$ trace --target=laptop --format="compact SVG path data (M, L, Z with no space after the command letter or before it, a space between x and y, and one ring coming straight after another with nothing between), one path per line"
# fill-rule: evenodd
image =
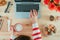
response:
M29 18L30 10L36 9L38 12L38 18L40 18L40 0L15 0L15 4L16 3L14 7L15 11L15 18Z

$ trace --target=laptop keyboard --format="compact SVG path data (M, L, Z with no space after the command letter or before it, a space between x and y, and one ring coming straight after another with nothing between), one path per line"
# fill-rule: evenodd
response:
M30 12L30 10L35 9L38 11L39 9L39 4L16 4L16 12Z

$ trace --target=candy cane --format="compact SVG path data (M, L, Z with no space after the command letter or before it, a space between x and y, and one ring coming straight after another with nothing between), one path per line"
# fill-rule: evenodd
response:
M11 31L13 32L13 25L11 25L10 30ZM12 38L13 34L11 34L10 40L14 40Z
M33 33L32 35L33 39L34 40L42 40L41 32L38 27L38 23L36 23L32 24L33 29L32 27Z

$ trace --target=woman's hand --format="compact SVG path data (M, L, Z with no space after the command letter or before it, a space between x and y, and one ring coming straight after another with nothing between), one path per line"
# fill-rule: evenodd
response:
M37 13L37 11L33 9L33 10L30 11L30 18L32 22L33 23L37 22L38 11Z

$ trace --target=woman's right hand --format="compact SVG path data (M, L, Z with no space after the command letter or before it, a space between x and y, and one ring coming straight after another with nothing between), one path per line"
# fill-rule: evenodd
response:
M30 18L32 22L32 23L37 22L37 21L38 12L37 11L33 9L33 10L30 11Z

